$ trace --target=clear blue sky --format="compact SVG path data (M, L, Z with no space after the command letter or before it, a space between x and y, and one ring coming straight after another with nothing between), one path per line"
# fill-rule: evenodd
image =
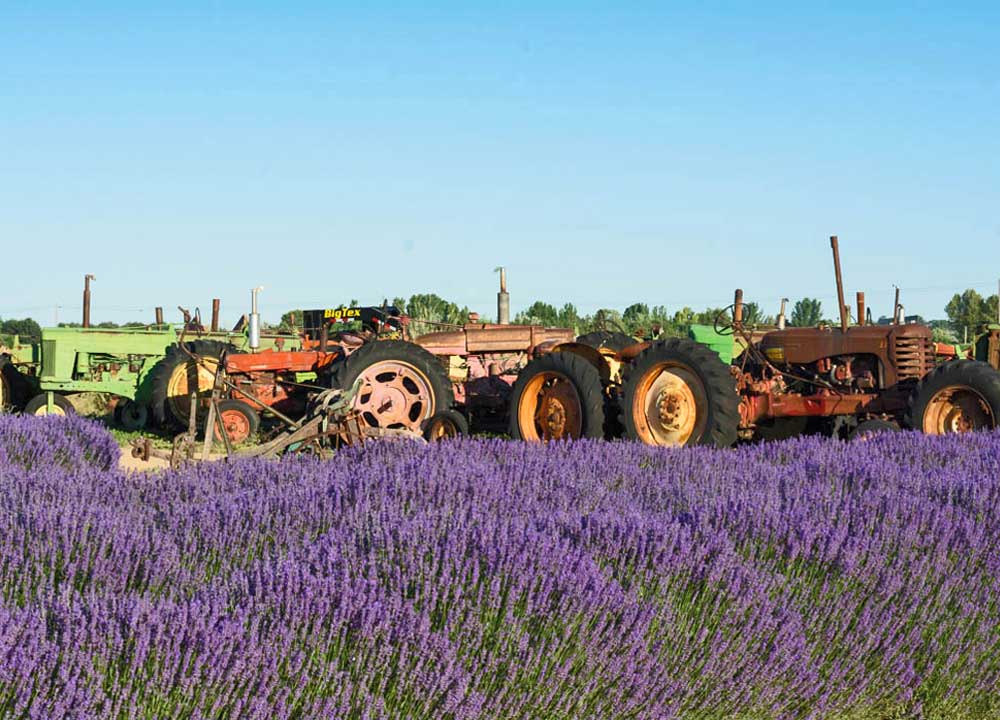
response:
M21 317L77 319L83 273L96 273L94 319L148 318L154 306L200 305L206 313L212 296L222 297L227 323L248 306L250 287L262 283L265 318L290 308L432 291L486 313L495 307L495 265L508 266L514 311L537 299L575 303L583 311L641 301L670 307L726 305L736 285L773 312L780 297L818 296L835 313L828 235L840 234L848 292L864 288L875 313L889 312L893 282L903 287L907 310L938 318L953 290L971 286L993 293L1000 263L1000 3L978 3L431 3L146 3L28 3L0 2L0 317Z

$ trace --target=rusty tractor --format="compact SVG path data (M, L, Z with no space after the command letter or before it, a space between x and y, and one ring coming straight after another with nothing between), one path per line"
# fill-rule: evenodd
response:
M1000 333L985 335L981 360L961 359L938 363L929 327L903 323L899 298L891 325L867 325L863 293L858 293L857 323L851 326L844 296L837 238L831 240L840 313L840 326L786 328L756 334L742 325L742 292L737 290L731 316L717 320L716 333L736 336L741 351L728 364L707 346L686 337L634 344L619 350L581 347L580 343L554 346L551 352L527 364L515 384L510 409L510 433L515 437L538 440L597 435L603 418L605 434L620 434L653 445L671 446L701 444L729 446L741 439L780 437L812 430L846 438L865 436L875 431L908 428L939 434L996 428L1000 417Z

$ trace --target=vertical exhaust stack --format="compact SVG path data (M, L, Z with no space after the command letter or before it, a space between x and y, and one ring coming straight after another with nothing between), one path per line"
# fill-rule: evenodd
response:
M856 292L857 310L857 323L862 326L865 325L865 293L860 291Z
M159 306L155 308L155 323L158 327L164 325L163 308Z
M848 329L848 315L844 300L844 292L839 253L839 245L837 236L831 236L830 239L833 256L838 298L838 303L840 315L840 321L842 333L846 334Z
M898 286L895 289L895 294L893 316L893 324L901 324L902 321L901 316L900 290Z
M500 289L497 296L497 313L498 323L502 325L506 325L510 323L510 299L507 290L505 267L498 268L500 275Z
M95 276L91 274L85 274L85 285L83 295L82 327L87 328L91 327L91 297L90 282L96 280Z
M777 321L777 326L779 330L784 330L786 326L786 307L788 302L788 298L782 298L781 303L779 315Z
M252 303L251 304L251 312L249 320L249 347L254 353L260 346L260 318L258 310L258 293L264 289L262 285L251 290Z
M220 299L216 298L212 300L212 309L211 332L216 333L219 331L220 312Z
M743 323L744 306L743 299L743 293L742 289L736 289L734 298L733 315L733 325L738 330L742 329Z

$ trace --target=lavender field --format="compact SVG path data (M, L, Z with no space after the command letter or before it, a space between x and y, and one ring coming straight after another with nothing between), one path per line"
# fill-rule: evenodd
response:
M18 418L0 416L0 716L7 718L986 718L1000 714L1000 435L929 438L902 432L855 444L802 440L728 451L653 449L638 445L583 442L545 447L491 440L469 440L435 446L374 444L324 463L305 459L202 465L185 471L126 475L117 470L118 447L100 428L77 418Z

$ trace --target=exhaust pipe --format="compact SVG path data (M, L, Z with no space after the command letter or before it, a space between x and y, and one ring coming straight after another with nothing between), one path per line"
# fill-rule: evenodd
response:
M777 325L779 330L784 330L786 326L786 307L788 302L788 298L782 298L781 302L780 311L777 320Z
M87 328L91 327L91 297L90 282L96 280L96 278L93 274L85 274L85 286L83 294L82 328Z
M161 326L164 324L163 311L163 307L155 307L155 323L157 326Z
M847 311L844 300L844 292L839 254L839 245L837 236L831 236L830 239L833 255L838 298L838 304L839 308L842 333L846 334L848 329L848 320Z
M743 300L743 293L742 289L736 289L734 298L733 321L734 328L738 330L742 329L744 305Z
M857 323L862 326L865 325L865 296L864 292L859 291L856 293L857 311Z
M212 300L212 309L211 332L216 334L219 330L220 308L220 300L216 298Z
M249 320L249 346L251 350L255 352L260 346L260 318L258 310L258 293L264 289L262 285L251 290L252 301L251 306L251 312Z
M505 267L498 268L500 275L500 289L497 296L497 312L498 324L505 325L510 324L510 301L507 289Z

